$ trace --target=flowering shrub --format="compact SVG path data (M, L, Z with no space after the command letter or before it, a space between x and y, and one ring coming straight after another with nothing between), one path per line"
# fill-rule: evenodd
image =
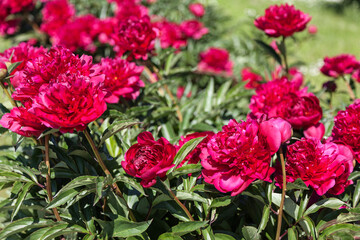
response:
M254 33L229 40L225 33L234 30L225 24L226 17L213 5L193 1L137 0L25 0L5 0L0 3L0 34L14 45L0 53L0 83L5 99L0 105L0 239L228 239L357 239L360 231L360 144L360 101L357 96L360 79L360 62L352 54L343 54L330 58L325 56L323 66L318 68L327 78L325 82L309 83L308 76L293 49L301 48L300 41L316 40L321 34L314 25L308 25L312 17L289 4L269 6L261 17L250 16ZM307 31L307 37L301 37L300 31Z

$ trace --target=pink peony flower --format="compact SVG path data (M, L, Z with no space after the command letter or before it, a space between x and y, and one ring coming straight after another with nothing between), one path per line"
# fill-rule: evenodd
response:
M102 58L99 64L100 68L101 68L100 73L105 74L104 88L111 94L108 96L106 96L105 101L109 103L117 103L121 97L128 99L135 99L138 97L140 88L145 86L143 82L140 78L140 76L143 70L143 67L138 67L135 63L131 63L118 57L114 59L106 58Z
M154 23L154 27L155 27L160 30L159 31L159 36L161 47L165 49L165 48L172 47L176 49L178 49L184 46L186 46L187 42L186 38L180 27L177 23L170 22L165 19L161 21L159 21Z
M296 179L301 178L307 186L311 186L316 192L320 196L328 193L337 195L342 193L346 187L353 183L347 179L353 170L353 163L352 165L353 156L350 149L344 145L332 143L331 142L322 144L319 139L313 138L303 138L290 146L289 145L287 150L285 167L286 169L286 176L287 182L294 182ZM282 181L282 174L279 166L278 165L275 178L281 187Z
M201 137L205 137L197 146L193 151L189 153L186 157L179 165L179 167L183 166L187 161L187 164L196 164L200 162L200 157L202 150L202 149L207 147L207 144L212 136L216 134L215 133L210 131L206 131L204 132L197 132L190 134L186 135L185 137L181 137L181 139L178 146L175 146L179 149L187 142L193 139Z
M227 50L225 49L211 47L205 51L200 53L200 62L199 62L197 67L200 72L207 72L217 74L225 73L227 75L231 76L233 73L233 64L231 60L229 58L229 54Z
M320 106L319 101L316 96L311 93L307 93L307 88L301 89L300 90L298 82L289 81L285 78L280 79L276 79L261 85L256 90L256 95L253 95L249 107L252 112L255 116L260 116L265 113L269 118L276 117L280 117L291 123L292 127L296 129L305 128L309 127L318 123L322 117L322 110Z
M332 135L333 141L340 142L345 144L350 147L353 151L356 159L360 164L360 101L356 101L356 102L350 105L343 111L338 112L334 119L334 126L332 131Z
M350 74L354 72L356 70L360 68L360 63L356 60L355 56L348 54L342 54L331 58L327 57L324 58L324 65L321 67L320 71L325 75L336 78L341 76L345 74Z
M27 137L39 137L43 131L45 131L47 127L41 123L41 122L36 116L36 115L29 113L27 108L23 107L19 107L11 109L10 113L5 113L2 117L0 121L0 123L3 127L8 129L20 135Z
M360 83L360 66L359 69L355 70L353 74L352 73L352 78L356 81Z
M35 47L31 46L31 44L24 42L23 42L16 46L8 49L1 53L0 54L1 57L8 62L14 63L17 62L21 62L21 63L15 70L8 74L13 75L17 72L23 70L29 60L36 58L39 54L44 53L47 51L46 49L41 46L42 47ZM13 77L11 80L12 84L15 88L18 86L18 82L13 81ZM10 58L11 56L11 60L10 62Z
M19 18L14 18L10 20L9 21L8 17L10 14L10 13L7 7L4 3L0 1L0 35L13 34L17 31L20 20Z
M109 17L109 18L102 19L98 19L93 27L93 31L98 34L98 39L100 43L108 43L112 45L114 45L114 42L111 37L114 32L115 27L119 24L119 20L117 18L113 17Z
M142 179L141 185L146 188L153 186L156 182L156 177L165 178L167 170L174 166L173 161L176 154L176 148L171 144L164 138L160 138L159 140L155 141L151 133L149 132L144 132L139 134L138 138L138 143L131 146L125 154L125 160L121 162L121 164L126 173L132 176L137 177Z
M196 17L200 17L200 18L205 14L205 10L204 6L200 3L192 3L194 4L189 4L189 11Z
M153 26L150 21L149 17L146 16L141 18L131 17L125 20L120 22L119 26L116 29L114 34L112 34L112 38L115 44L114 49L121 57L125 52L129 52L128 59L142 59L146 60L148 56L147 55L154 47L154 39L156 38L157 34Z
M316 26L314 25L309 25L308 30L309 34L315 35L316 34L318 30Z
M60 45L71 50L71 51L75 51L80 48L86 51L93 52L96 50L96 45L95 47L94 40L98 34L93 27L96 23L98 21L96 17L90 14L79 17L77 17L72 21L66 24L61 27L53 34L52 39L53 45Z
M318 123L305 129L304 130L304 136L307 138L316 138L320 140L322 140L323 137L325 133L325 128L324 124L320 123Z
M180 25L180 27L182 31L188 38L192 38L197 40L201 38L204 35L208 33L208 29L204 27L204 25L200 22L197 20L189 20L182 22Z
M248 81L245 86L246 89L255 89L260 85L263 80L262 76L259 75L255 73L251 72L251 68L243 68L241 72L242 81Z
M292 36L295 32L299 32L305 30L307 23L312 19L309 15L304 13L299 10L295 9L295 7L291 5L286 4L281 6L275 5L271 6L265 10L265 15L255 19L254 23L256 27L264 31L268 36L273 37L277 37L281 36L286 37Z
M290 123L286 121L281 118L271 118L270 120L264 121L260 123L260 130L267 139L270 149L274 151L272 152L274 153L280 148L281 144L285 143L290 140L290 139L292 135L292 128Z
M136 1L132 0L123 0L119 1L116 1L116 5L117 5L115 12L115 17L119 19L120 20L122 20L134 16L132 17L140 18L148 15L148 9L144 6L137 3Z
M265 131L269 128L265 126L261 131L261 124L253 120L238 123L234 120L230 120L229 124L223 127L223 130L214 135L207 144L207 148L203 148L200 158L203 169L202 173L206 182L212 184L221 192L231 192L232 197L239 194L243 191L254 181L258 179L270 182L270 175L275 171L274 168L270 167L271 155L279 149L272 148L278 144L274 143L281 139L281 134L277 128L273 128L274 131Z

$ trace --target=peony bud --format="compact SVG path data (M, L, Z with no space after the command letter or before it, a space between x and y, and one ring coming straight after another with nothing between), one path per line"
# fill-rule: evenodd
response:
M313 137L319 139L321 141L325 133L325 128L324 124L320 123L318 123L305 129L304 130L304 136L307 138Z
M267 121L260 123L260 129L261 133L265 136L271 149L273 153L277 152L280 147L281 144L286 142L291 138L292 134L292 128L290 123L286 121L281 118L272 118Z

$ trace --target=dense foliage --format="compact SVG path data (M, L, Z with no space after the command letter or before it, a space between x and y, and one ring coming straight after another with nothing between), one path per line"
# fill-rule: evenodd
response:
M321 72L329 78L320 91L314 91L314 86L307 82L289 48L300 33L306 31L310 38L317 34L316 26L309 24L312 17L291 5L272 5L253 21L253 33L234 39L223 37L230 30L223 26L228 19L214 6L189 0L103 0L99 1L65 0L5 0L0 3L0 34L13 42L14 46L0 53L0 83L7 101L1 105L0 133L13 143L0 145L0 192L4 197L0 204L0 239L217 239L359 239L360 225L360 101L357 97L360 79L360 61L352 55L325 56ZM303 35L296 41L307 41Z

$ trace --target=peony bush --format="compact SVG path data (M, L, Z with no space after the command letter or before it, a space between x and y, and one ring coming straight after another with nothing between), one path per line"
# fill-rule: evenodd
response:
M262 15L252 19L254 36L243 36L240 42L222 39L226 17L212 5L190 0L168 2L164 0L116 0L88 1L90 7L84 8L81 1L55 0L13 0L0 2L0 34L14 42L14 46L0 53L0 84L6 100L0 106L0 130L5 143L0 143L0 239L129 239L207 239L212 240L237 239L358 239L360 230L360 101L357 96L360 79L360 61L350 53L343 53L333 57L325 56L319 71L329 78L319 89L309 83L290 48L301 31L316 37L317 27L311 24L311 16L290 4L270 5ZM239 64L237 46L247 52L247 64ZM341 103L333 100L345 91L346 99Z

